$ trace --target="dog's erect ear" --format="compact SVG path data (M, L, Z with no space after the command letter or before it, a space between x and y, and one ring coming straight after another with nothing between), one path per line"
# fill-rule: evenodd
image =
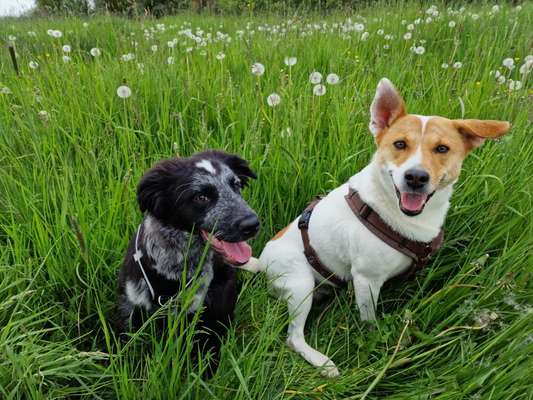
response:
M405 104L403 99L391 81L386 78L382 78L379 82L376 91L375 96L371 105L370 110L371 117L370 121L369 128L374 137L379 134L382 130L388 127L398 118L406 114Z
M453 120L454 124L458 130L466 139L469 144L471 149L481 146L486 139L494 139L502 136L510 130L511 125L508 121L488 120L465 119L467 120L458 119L460 120Z
M141 212L149 212L157 217L162 218L170 212L171 208L169 190L173 189L178 179L179 163L179 159L162 160L158 163L143 176L137 188L137 198Z

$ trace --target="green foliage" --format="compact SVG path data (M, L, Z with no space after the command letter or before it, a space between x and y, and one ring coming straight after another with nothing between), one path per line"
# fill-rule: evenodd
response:
M0 40L14 35L21 75L15 76L7 52L0 52L0 398L208 399L359 398L373 385L367 399L530 399L533 343L531 255L533 232L531 109L532 74L522 76L519 70L530 50L533 4L524 4L522 11L508 5L493 13L490 6L475 6L451 16L443 7L431 23L415 24L410 41L402 39L409 23L428 16L418 3L384 4L352 14L292 17L290 22L279 17L223 17L189 15L136 21L117 17L29 19L0 24ZM183 308L171 309L173 332L160 338L150 323L123 345L116 344L107 319L116 295L116 275L128 242L141 218L135 199L135 187L143 172L159 159L215 147L236 152L250 161L259 178L243 193L262 219L262 231L252 243L256 256L270 237L294 219L313 196L333 189L367 164L375 148L368 127L368 109L378 81L384 75L397 84L411 113L459 118L492 118L512 121L512 132L498 142L489 142L468 157L456 187L446 225L446 241L439 255L415 280L386 287L378 304L380 319L373 327L360 322L352 289L340 292L310 316L306 330L309 343L334 359L342 376L328 380L285 346L286 306L269 296L264 276L239 272L242 286L234 325L224 346L220 368L213 380L203 381L189 359L191 329L184 330ZM310 72L337 73L342 80L321 97L313 96ZM179 32L189 25L195 34L198 26L214 39L203 46ZM363 24L369 38L362 40L362 32L342 30L348 17ZM495 80L495 70L523 85L515 91ZM126 83L134 94L125 100L116 96L116 88ZM249 70L255 61L265 64L265 74L257 78ZM268 107L266 97L276 91L282 100L276 108ZM290 55L299 59L290 70L282 60ZM501 62L511 56L517 66L509 71ZM70 62L63 62L64 44L71 45ZM46 35L48 28L64 32L60 39ZM413 44L426 48L422 56L409 50ZM102 50L99 58L88 54L93 46ZM229 34L233 40L217 39L217 31ZM121 61L121 55L135 53L135 60ZM35 70L28 67L30 60L40 64ZM166 45L176 37L176 48ZM450 67L459 60L463 68Z
M37 11L42 13L42 12L50 14L64 14L68 15L73 14L87 14L89 11L89 5L88 0L36 0Z

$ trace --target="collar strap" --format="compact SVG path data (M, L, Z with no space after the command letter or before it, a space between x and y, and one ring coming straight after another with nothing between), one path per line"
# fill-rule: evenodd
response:
M424 267L428 263L430 259L440 248L442 244L444 236L443 230L430 242L421 242L409 239L397 232L389 225L366 203L362 200L357 191L350 188L348 193L345 198L350 208L357 217L370 231L384 242L396 250L411 258L413 262L407 275L409 275Z
M300 230L304 248L304 254L311 267L327 280L334 284L335 286L342 287L346 286L347 282L338 277L323 264L313 247L311 246L308 232L308 228L311 215L314 208L322 198L318 197L308 205L300 217L298 223L298 227Z

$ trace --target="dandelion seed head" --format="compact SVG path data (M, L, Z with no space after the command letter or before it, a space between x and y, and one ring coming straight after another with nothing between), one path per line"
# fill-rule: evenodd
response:
M69 45L63 45L62 48L63 52L66 53L70 53L71 51L71 46Z
M281 100L281 99L280 95L276 93L271 93L267 98L267 103L270 107L274 107L280 104Z
M175 58L173 56L169 56L167 59L167 64L170 65L174 64L175 62Z
M296 65L297 61L297 58L295 57L285 57L284 62L284 64L290 67Z
M49 119L49 114L48 112L44 110L40 110L38 113L39 118L44 121L48 121Z
M125 99L131 96L132 95L132 91L131 90L128 86L122 85L123 86L119 86L116 91L118 97Z
M406 40L410 40L412 37L412 33L410 32L408 32L404 34L403 37Z
M135 59L135 54L131 53L128 53L121 56L121 60L125 62L128 62L134 59Z
M520 67L519 71L521 75L529 74L533 68L533 60L529 60L531 61L525 61L525 63Z
M283 138L287 138L292 136L292 129L289 127L287 127L287 128L281 131L281 137Z
M91 56L95 57L99 57L101 54L101 53L100 49L95 47L96 48L92 48L90 51Z
M257 62L252 65L251 70L252 74L259 76L263 75L265 71L265 68L263 64Z
M326 78L326 82L331 85L335 85L339 83L340 79L338 75L334 73L329 73Z
M450 21L449 21L448 25L450 28L454 28L456 26L456 22L452 20Z
M511 70L514 68L514 61L513 59L509 57L510 58L505 58L502 63L502 65Z
M514 91L519 90L522 88L522 82L517 80L509 80L508 82L508 86L510 90Z
M71 57L66 55L63 55L62 59L64 63L69 63L71 61Z
M47 30L47 34L50 36L54 38L59 38L63 36L62 32L58 30L54 30L51 29Z
M425 52L425 48L422 46L417 46L414 48L414 52L418 55L423 55Z
M441 68L446 69L449 67L448 63L442 63L441 66Z
M310 74L309 79L310 83L314 84L318 84L320 83L322 79L322 75L320 72L316 71L315 71Z
M326 86L322 84L318 84L313 87L313 94L316 96L323 96L326 92Z
M38 63L34 61L30 61L28 65L29 65L30 68L35 70L36 69L40 66L39 65Z
M221 61L222 60L227 56L222 52L219 52L218 54L217 52L216 59Z
M457 61L457 62L454 63L453 66L454 69L458 69L462 68L463 64L462 63Z

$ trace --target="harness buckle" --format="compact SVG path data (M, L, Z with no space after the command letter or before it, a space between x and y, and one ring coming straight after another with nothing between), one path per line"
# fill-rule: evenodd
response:
M372 210L368 204L364 203L360 210L360 216L365 219L369 216L372 211Z
M298 227L300 230L309 228L308 227L309 225L310 216L311 218L312 209L306 209L302 214L298 222Z

